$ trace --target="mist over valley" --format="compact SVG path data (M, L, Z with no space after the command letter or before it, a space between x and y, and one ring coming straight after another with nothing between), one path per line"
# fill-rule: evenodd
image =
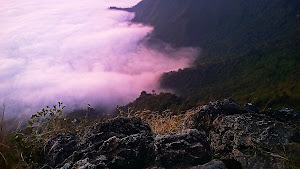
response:
M54 105L59 101L64 102L68 108L86 108L88 103L95 107L101 106L109 110L114 109L117 104L124 105L138 97L141 91L145 90L150 92L151 90L162 91L159 86L158 79L162 73L173 70L188 67L200 52L195 48L173 48L162 42L159 49L147 46L145 42L149 34L153 31L153 27L147 25L129 22L134 18L134 13L114 10L109 10L110 6L129 7L136 5L139 1L135 0L119 1L115 0L105 1L89 0L85 1L75 0L60 1L54 0L41 3L37 0L30 0L22 1L18 0L6 1L1 0L0 15L0 103L5 104L7 116L33 113L48 105Z

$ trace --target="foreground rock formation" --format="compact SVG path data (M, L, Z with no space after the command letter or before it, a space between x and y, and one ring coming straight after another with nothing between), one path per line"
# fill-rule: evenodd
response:
M300 152L299 146L300 118L299 112L287 108L279 110L275 110L269 109L265 111L260 110L251 104L239 105L232 99L226 99L222 101L211 102L210 104L196 108L190 111L188 116L184 123L184 128L194 128L204 133L209 138L212 154L216 157L223 159L224 162L229 159L234 160L242 165L243 168L251 169L264 168L272 168L277 169L284 168L288 168L298 161L298 159L294 159ZM287 149L294 149L295 152L290 151Z
M183 126L185 127L181 133L172 133L168 135L157 135L151 131L151 128L139 118L135 117L129 118L120 117L109 120L105 122L100 122L91 127L84 137L78 138L71 134L67 135L61 135L49 140L45 147L48 164L53 167L66 169L77 168L87 169L94 168L120 168L124 169L129 168L184 168L197 169L254 168L288 168L293 165L299 165L294 163L299 157L299 138L299 112L289 109L262 111L250 104L242 105L238 105L233 99L224 99L226 100L212 102L207 105L196 108L188 111Z

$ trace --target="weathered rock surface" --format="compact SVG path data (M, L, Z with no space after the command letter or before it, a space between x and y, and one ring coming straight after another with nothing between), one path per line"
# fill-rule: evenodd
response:
M209 104L190 111L189 114L184 123L184 129L193 128L202 131L209 137L211 150L214 155L222 159L232 159L236 160L242 164L243 168L251 169L262 168L285 168L288 160L280 155L281 153L274 147L279 147L286 146L293 142L299 143L299 112L288 108L277 110L269 109L265 111L260 110L251 104L239 105L232 99L226 99L222 101L209 102Z
M213 160L203 165L194 166L189 168L190 169L226 169L226 166L222 161L218 160L214 159L216 160Z
M215 155L220 155L224 158L233 158L241 162L245 168L269 168L269 166L277 164L278 167L270 167L273 168L280 168L280 162L275 158L269 154L268 154L274 146L279 145L286 145L291 142L291 138L294 136L297 131L289 126L281 122L279 122L263 115L253 114L242 114L238 115L221 116L216 119L213 124L213 128L210 133L211 147ZM251 155L251 151L256 154Z
M300 113L292 109L287 108L283 108L279 110L270 109L266 109L268 110L262 112L262 113L274 118L279 121L288 122L299 122L300 120Z
M206 136L201 133L197 130L187 130L180 134L157 136L155 139L156 164L156 165L161 166L167 167L172 166L187 166L192 165L203 164L210 161L211 159L209 148L209 144Z
M124 169L128 168L145 168L153 166L165 167L168 168L181 165L184 166L189 166L203 164L211 160L210 149L207 137L199 132L198 130L189 130L179 134L160 136L155 135L151 130L148 124L144 123L140 118L124 118L120 117L94 125L81 141L76 141L75 136L59 136L48 141L49 146L45 147L48 153L47 159L50 165L57 168L71 169L80 168L84 169L93 168L120 168ZM66 140L64 141L56 141L58 140ZM70 146L70 150L66 148Z
M258 144L265 147L271 147L269 146L288 144L290 140L295 133L294 129L283 123L272 119L263 115L253 114L241 114L239 115L221 116L214 120L213 124L213 128L210 133L211 144L215 151L223 151L230 146L234 149L240 149L251 146L254 146ZM218 146L221 145L221 147Z
M223 115L227 115L240 114L252 112L255 113L255 112L259 112L259 109L250 104L248 104L244 106L242 106L236 103L233 99L229 98L227 99L222 100L224 101L217 101L211 102L207 105L206 105L199 107L193 109L188 112L186 112L190 114L185 121L183 125L184 129L198 129L199 131L203 131L207 133L208 133L211 128L212 123L218 116Z
M64 135L60 135L54 138L49 140L45 146L45 151L46 157L50 163L50 165L55 166L61 163L74 152L77 142L75 136L71 134L70 134L63 136Z
M207 105L196 108L189 111L184 122L184 130L180 133L175 133L167 135L157 135L152 132L150 127L139 118L135 117L129 118L120 117L109 120L105 122L100 122L91 127L84 137L79 139L70 134L63 136L61 135L49 140L45 146L45 151L49 165L56 168L71 169L79 168L84 169L120 168L124 169L131 168L136 169L141 168L158 169L171 168L194 169L220 169L231 168L238 169L242 168L249 169L262 169L266 168L277 169L289 168L291 166L298 166L297 161L300 161L300 137L299 112L287 108L279 110L270 109L262 111L251 104L239 105L232 99L226 99L222 101L211 102ZM212 157L217 158L212 161Z

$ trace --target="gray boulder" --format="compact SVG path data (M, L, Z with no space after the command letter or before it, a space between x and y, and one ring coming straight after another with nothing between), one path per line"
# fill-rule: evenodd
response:
M210 132L210 137L211 147L214 154L220 156L225 159L235 159L241 163L243 167L248 169L261 168L283 168L282 160L279 156L272 154L272 148L275 146L286 145L292 142L292 138L297 134L297 130L287 124L274 120L274 119L264 115L254 114L249 113L247 114L238 114L226 116L221 116L216 119L213 123L212 129Z
M49 164L52 166L56 166L61 163L75 151L76 143L77 145L77 140L74 135L70 134L66 135L60 135L47 141L44 149L47 161L49 161Z
M299 112L291 109L285 108L279 110L269 109L262 111L250 103L242 105L237 104L233 99L223 99L225 100L211 102L207 105L202 106L188 111L188 115L184 122L184 129L197 129L208 136L213 156L222 159L228 168L240 168L242 167L247 169L270 168L283 168L289 166L294 160L294 153L290 155L292 159L289 159L282 154L286 154L286 147L290 147L290 144L297 145L300 143L300 123Z
M220 160L217 160L215 159L205 164L191 167L188 169L227 169L225 164Z
M53 139L49 140L49 146L46 148L49 149L48 158L47 158L50 165L56 168L69 169L74 169L78 168L85 169L106 169L104 168L116 169L120 168L125 169L135 169L145 168L153 166L172 168L185 167L207 163L211 160L210 149L208 139L207 137L197 130L187 130L182 133L167 135L155 135L151 130L148 124L144 123L140 118L127 118L119 117L107 121L96 124L90 128L83 138L77 140L74 135L59 136Z
M208 134L211 127L212 122L219 116L221 115L225 115L242 114L252 112L256 112L259 110L250 104L247 104L247 106L242 106L236 103L233 99L229 98L221 101L215 101L211 102L207 105L202 106L192 109L188 111L188 115L186 119L183 124L183 128L186 129L198 129L199 131L203 131Z
M166 135L160 135L156 136L155 141L156 165L166 167L175 166L179 167L180 166L192 166L209 162L211 160L210 151L208 140L208 138L197 130L187 130L180 134Z

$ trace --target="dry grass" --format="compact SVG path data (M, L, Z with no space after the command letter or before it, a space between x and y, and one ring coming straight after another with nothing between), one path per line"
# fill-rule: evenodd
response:
M5 111L5 107L3 104L3 111L1 116L0 127L0 166L4 166L8 165L7 162L7 161L3 153L4 153L6 146L4 142L4 117Z
M6 152L9 147L7 147L2 141L0 144L0 164L1 168L5 168L4 169L8 168L8 163L6 157L4 156L4 152Z
M1 168L5 169L10 167L8 167L8 162L5 156L5 152L9 151L10 149L10 147L6 145L4 138L5 138L4 127L5 120L4 118L5 112L5 108L6 108L4 104L3 105L3 110L1 115L0 128L0 164Z
M134 117L139 117L145 122L149 124L152 129L153 132L157 134L162 134L160 135L169 134L174 132L176 133L180 133L182 130L183 126L183 122L186 116L185 114L176 115L172 112L169 110L167 110L161 113L157 112L153 112L149 110L139 111L134 113L129 109L127 113L125 114L129 117L136 116ZM124 116L124 114L126 113L122 112Z
M23 168L17 164L20 164L18 163L12 165L10 161L12 160L10 159L8 159L7 156L8 154L12 154L14 155L18 154L15 149L12 149L6 142L6 138L7 140L5 133L5 129L8 129L6 128L5 127L5 112L6 108L4 103L3 105L3 109L1 113L0 130L0 168L3 169L19 169ZM14 157L18 158L17 156Z

